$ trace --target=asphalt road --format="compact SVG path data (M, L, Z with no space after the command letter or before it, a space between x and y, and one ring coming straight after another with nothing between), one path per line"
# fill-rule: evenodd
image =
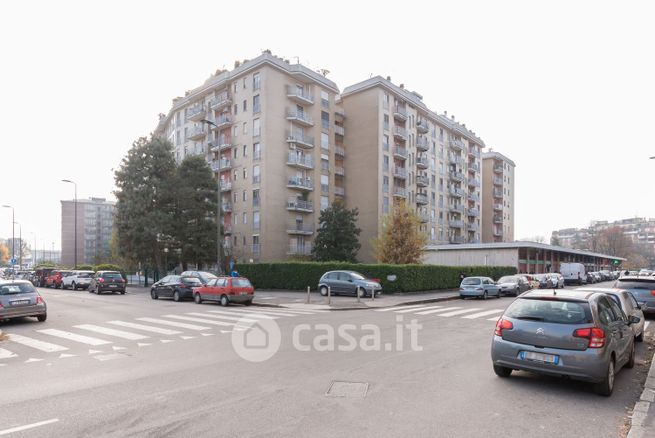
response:
M648 344L654 342L650 326L647 343L638 344L637 368L619 372L613 397L598 397L587 384L519 372L508 379L497 378L492 370L489 351L495 318L511 302L511 298L443 302L404 308L323 312L232 306L226 309L214 304L176 303L164 300L152 301L146 293L95 296L86 292L41 290L49 305L49 321L42 323L27 319L0 324L8 339L0 342L0 436L135 437L187 436L238 437L342 436L485 437L619 437L627 414L640 393ZM237 354L231 339L251 333L250 321L265 321L280 328L280 346L276 353L263 362L250 362ZM413 351L407 323L420 324L416 340L422 351ZM334 351L330 351L330 327L334 333ZM379 349L374 340L376 326L380 334ZM353 338L339 335L339 327Z

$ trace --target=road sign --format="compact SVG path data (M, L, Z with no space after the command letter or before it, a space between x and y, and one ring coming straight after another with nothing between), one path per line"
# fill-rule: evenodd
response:
M10 261L10 264L15 265L17 262L18 261L14 258L13 257Z

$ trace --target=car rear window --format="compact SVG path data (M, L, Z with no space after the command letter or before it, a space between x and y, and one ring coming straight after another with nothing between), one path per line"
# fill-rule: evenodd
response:
M462 282L461 284L464 285L479 285L481 281L479 278L465 278Z
M593 322L593 320L588 303L562 300L523 298L514 301L505 312L505 316L512 318L549 323L574 324L584 324Z
M193 277L185 277L181 279L182 283L186 284L187 285L191 285L195 286L198 285L202 285L201 281L197 278Z
M34 288L31 284L27 283L14 283L12 284L5 284L0 287L0 295L7 295L27 293L34 293L36 292Z
M623 289L640 289L651 290L655 289L655 280L637 281L639 280L617 280L614 286L615 287Z
M251 287L251 283L246 279L240 278L236 278L232 279L232 286L235 287Z
M105 273L101 275L103 276L102 277L106 279L122 279L122 277L120 273Z
M510 282L514 282L518 281L518 278L513 276L505 276L507 277L502 277L497 281L500 283Z
M82 273L84 274L78 274L77 277L80 278L88 278L92 277L92 274L86 273Z

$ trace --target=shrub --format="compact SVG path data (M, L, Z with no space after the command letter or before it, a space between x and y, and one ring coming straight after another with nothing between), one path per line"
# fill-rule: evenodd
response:
M78 265L77 270L95 271L97 271L96 270L95 266L91 265Z
M326 271L337 270L353 270L359 272L366 277L380 279L384 292L391 293L421 291L457 288L460 284L459 273L463 272L468 276L488 276L496 280L502 276L516 274L516 268L508 266L503 267L491 266L469 266L465 267L425 265L358 264L339 262L275 262L269 263L240 264L236 268L240 275L248 278L257 289L276 289L305 290L307 286L316 289L320 278ZM393 282L387 278L392 275L396 277Z

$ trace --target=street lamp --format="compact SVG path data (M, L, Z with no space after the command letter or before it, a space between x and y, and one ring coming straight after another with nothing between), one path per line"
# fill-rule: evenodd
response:
M219 174L219 178L217 178L217 265L218 273L221 274L222 270L221 263L223 251L223 237L221 219L222 202L222 198L220 184L220 171ZM202 119L201 122L214 127L217 128L217 125L213 122L206 119Z
M22 239L22 226L20 223L16 222L13 223L19 225L19 269L22 269L22 255L23 251L22 246L23 246Z
M74 203L74 268L77 269L77 259L78 261L77 252L77 185L74 181L66 179L60 180L66 183L70 183L74 185L74 192L75 196Z
M2 205L3 208L11 208L12 210L12 261L16 259L15 258L15 232L14 228L15 220L15 211L13 206L7 205ZM12 268L14 263L12 262L12 266Z

